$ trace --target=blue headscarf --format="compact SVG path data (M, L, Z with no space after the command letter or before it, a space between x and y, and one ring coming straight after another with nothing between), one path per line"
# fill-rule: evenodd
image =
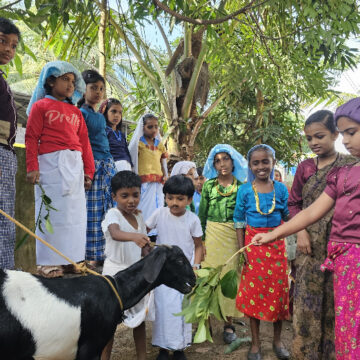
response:
M63 61L54 61L52 62L48 62L43 68L40 74L38 82L36 87L33 93L26 112L29 116L32 105L37 101L45 97L46 95L44 86L48 77L53 76L58 77L63 75L67 73L73 73L75 77L75 91L70 99L75 105L79 99L82 97L86 90L86 86L80 72L71 64L67 62Z
M247 154L247 158L248 162L253 152L259 150L268 150L272 153L274 160L275 158L275 151L273 148L266 144L260 144L253 147L249 150ZM247 182L251 183L255 180L255 176L251 170L249 165L248 170ZM274 180L274 168L273 168L270 174L270 179L273 180Z
M247 172L247 162L245 158L231 146L227 144L218 144L212 148L209 154L203 170L203 176L208 179L217 178L218 174L214 166L214 159L217 153L225 153L229 154L232 159L233 163L234 169L232 173L239 181L244 182L246 178Z

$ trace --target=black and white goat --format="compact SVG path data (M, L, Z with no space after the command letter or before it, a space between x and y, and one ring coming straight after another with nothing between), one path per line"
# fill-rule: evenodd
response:
M115 332L117 324L121 322L123 313L120 309L118 300L106 280L101 277L92 275L81 277L62 279L48 279L18 271L0 270L0 358L8 360L75 360L99 360L103 349ZM118 291L125 310L133 306L152 289L162 284L169 286L185 294L190 292L195 283L195 278L191 265L178 246L168 247L161 246L156 248L147 256L127 269L119 272L112 279L113 283Z

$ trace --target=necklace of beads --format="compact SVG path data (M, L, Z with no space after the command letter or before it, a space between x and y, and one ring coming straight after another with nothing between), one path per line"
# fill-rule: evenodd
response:
M229 192L225 193L224 193L219 190L219 186L218 179L216 180L217 184L215 188L218 193L219 194L224 197L228 197L229 196L234 192L236 188L237 182L235 177L233 177L233 181L232 186Z
M262 215L269 215L274 211L276 203L275 190L274 186L274 182L272 182L273 186L274 195L273 196L272 205L268 212L266 213L262 212L260 208L260 202L259 197L255 184L255 182L252 183L252 188L254 192L256 203L256 210Z
M343 193L345 196L349 196L353 194L357 189L359 185L360 181L360 179L357 183L353 190L349 191L345 191L345 187L347 182L348 176L351 168L358 163L360 162L358 161L351 165L347 166L347 170L344 181L343 186Z

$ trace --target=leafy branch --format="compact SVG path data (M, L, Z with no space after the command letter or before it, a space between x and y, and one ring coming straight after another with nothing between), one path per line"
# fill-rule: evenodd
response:
M35 229L38 228L43 234L44 232L42 227L43 221L41 217L43 207L45 207L45 211L46 213L44 217L46 230L51 234L55 233L54 232L53 227L50 221L50 211L52 210L59 211L51 205L52 201L46 194L44 189L40 183L37 183L41 191L41 203L38 215L35 224ZM26 233L22 238L17 244L15 248L15 251L19 249L25 242L28 238L30 233Z
M183 304L183 311L175 315L184 316L185 322L190 323L198 323L198 327L194 337L194 343L200 343L207 340L213 342L209 326L209 317L212 315L220 321L227 321L226 315L221 306L221 295L235 300L238 288L238 277L237 270L229 270L222 278L221 275L223 270L233 259L236 255L240 254L238 265L240 268L244 263L244 252L246 248L253 244L249 244L239 250L234 254L222 265L215 268L211 267L207 267L196 271L197 277L196 285L190 293L184 297Z

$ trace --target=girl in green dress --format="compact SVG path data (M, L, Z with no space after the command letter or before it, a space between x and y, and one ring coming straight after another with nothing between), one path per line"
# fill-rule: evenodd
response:
M233 221L233 214L235 207L237 191L239 187L246 178L247 170L247 163L244 157L240 154L232 147L226 144L217 144L210 152L202 174L208 179L203 186L198 216L199 216L205 236L205 259L202 264L203 267L216 267L225 263L239 248ZM232 317L242 317L243 315L236 308L234 300L222 297L220 305L228 320L224 326L223 338L226 343L230 343L236 339L235 329L232 324ZM238 256L224 269L224 273L232 269L238 269Z

